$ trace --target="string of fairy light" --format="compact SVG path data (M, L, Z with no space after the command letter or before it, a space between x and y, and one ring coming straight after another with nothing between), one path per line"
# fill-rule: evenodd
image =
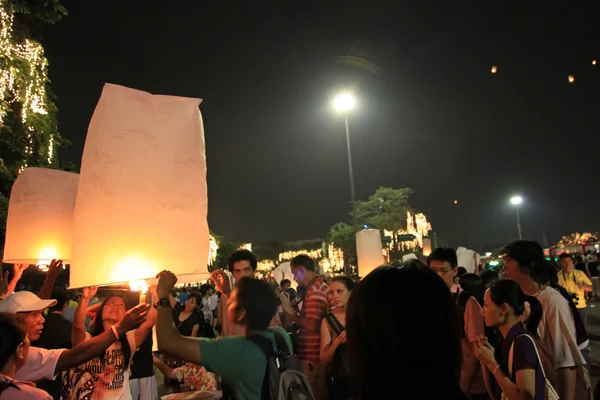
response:
M28 144L25 149L26 154L31 155L33 151L33 135L36 129L34 125L34 114L43 115L48 114L46 100L47 96L45 86L48 80L47 71L48 62L44 55L43 47L39 43L27 39L20 43L15 43L13 39L13 32L14 14L7 4L6 0L0 0L0 56L8 61L1 63L5 66L0 70L0 127L4 123L12 104L16 102L21 103L21 121L24 126L28 140ZM47 161L51 164L54 154L54 138L49 134ZM21 169L27 166L25 162Z

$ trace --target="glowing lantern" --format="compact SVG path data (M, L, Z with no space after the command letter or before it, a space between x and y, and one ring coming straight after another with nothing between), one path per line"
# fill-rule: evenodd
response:
M573 75L569 75L568 80L571 84L572 83L576 80L575 79Z
M491 73L495 74L497 71L497 66L492 66L491 71Z
M423 239L423 248L422 246L423 252L423 256L428 256L430 255L432 251L431 240L429 239Z
M356 235L356 241L358 261L359 276L363 278L376 268L383 264L383 250L380 231L375 229L367 229L358 232Z
M68 263L72 257L73 214L79 175L63 171L40 168L26 168L18 177L13 185L9 203L3 262L8 263L41 264L49 264L52 259L60 259Z
M595 60L593 60L592 63L592 65L596 65L597 61Z
M158 272L168 268L177 275L202 274L208 277L207 267L210 241L207 219L207 191L205 146L202 119L198 106L202 100L196 99L155 95L115 85L106 84L90 123L85 145L74 216L73 260L71 264L70 287L114 284L154 278Z
M458 200L454 200L454 204L458 204Z

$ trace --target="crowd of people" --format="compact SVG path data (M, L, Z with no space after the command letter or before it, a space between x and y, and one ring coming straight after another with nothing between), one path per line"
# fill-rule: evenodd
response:
M288 279L276 284L254 278L258 262L249 250L239 250L230 255L227 272L218 270L197 290L187 287L176 290L177 276L162 270L146 304L131 305L140 301L127 292L106 292L93 287L70 293L52 289L63 265L53 260L41 292L13 291L26 266L16 265L11 280L3 273L0 286L0 366L0 399L158 399L158 384L154 370L159 370L172 393L193 391L214 394L215 398L246 400L274 399L277 394L303 393L301 398L322 400L413 399L512 399L592 399L589 377L590 351L586 319L586 296L598 294L587 272L576 268L572 255L561 254L558 266L546 260L541 246L533 241L521 240L508 243L502 251L503 273L487 270L476 273L460 273L456 252L450 248L436 248L426 259L379 267L358 281L342 275L327 280L319 274L315 261L306 255L296 256L290 263L298 288L294 291ZM153 352L153 326L159 351ZM589 262L599 261L594 254Z

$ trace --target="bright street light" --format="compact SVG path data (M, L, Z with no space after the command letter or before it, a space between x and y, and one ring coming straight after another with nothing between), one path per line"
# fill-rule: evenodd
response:
M517 220L517 224L518 234L519 240L522 240L522 233L520 220L520 216L519 207L523 200L520 196L513 196L510 200L511 204L515 206L516 210Z
M333 103L336 110L340 112L351 111L355 106L355 99L351 94L347 93L343 93L336 96Z

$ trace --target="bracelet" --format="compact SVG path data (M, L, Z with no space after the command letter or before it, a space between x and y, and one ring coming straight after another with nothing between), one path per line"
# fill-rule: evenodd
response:
M119 342L120 338L119 335L115 326L113 325L112 324L111 328L113 332L117 342L118 340Z
M500 367L500 366L501 365L497 364L493 371L493 375L497 375L496 374L498 371Z

